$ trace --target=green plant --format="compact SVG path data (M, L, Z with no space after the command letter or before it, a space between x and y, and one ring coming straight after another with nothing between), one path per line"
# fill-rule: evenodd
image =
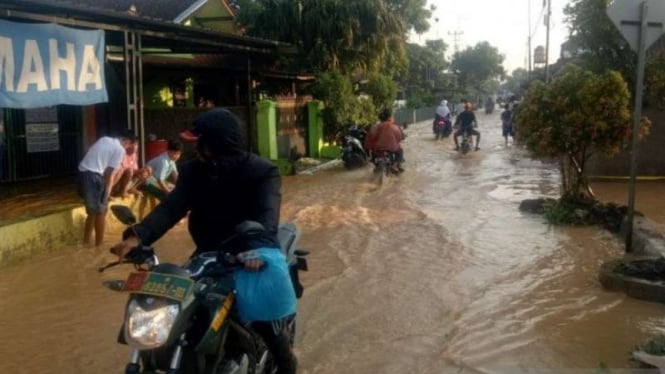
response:
M393 106L397 93L397 84L388 76L378 73L373 73L369 75L369 79L363 90L366 94L370 96L375 108L390 108Z
M652 355L656 355L661 356L665 355L665 335L661 334L636 347L635 350L640 350Z
M544 215L548 222L558 225L570 225L575 224L575 216L574 209L572 206L561 200L547 200L543 205Z
M539 82L534 83L526 93L523 101L517 109L516 122L518 135L529 150L537 156L555 158L559 161L562 178L562 194L564 198L575 198L582 194L587 194L592 197L584 174L586 163L594 153L613 155L619 152L632 136L631 114L629 105L630 97L626 82L618 72L608 72L599 75L573 65L567 65L562 73L549 85ZM643 120L640 135L644 136L648 134L650 124L648 120Z

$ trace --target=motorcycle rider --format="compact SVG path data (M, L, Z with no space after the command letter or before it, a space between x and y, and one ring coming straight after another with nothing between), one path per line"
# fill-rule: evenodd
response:
M405 137L403 131L394 123L392 110L385 108L379 114L379 123L372 126L365 141L365 148L374 155L378 152L391 152L395 161L395 171L400 172L404 171L402 164L404 160L403 151L400 144Z
M189 231L197 247L197 252L220 250L234 254L244 263L244 268L237 272L249 272L258 279L261 275L260 267L267 265L259 252L266 250L281 251L277 236L280 213L281 190L281 178L278 168L270 162L243 150L243 138L240 124L236 116L226 109L216 108L202 114L194 121L192 129L180 134L183 139L197 142L198 159L183 163L175 188L144 220L123 233L123 241L115 245L112 251L122 259L133 247L152 244L189 213ZM284 310L284 305L288 304L288 314L271 316L272 320L246 321L264 340L274 357L280 374L296 373L297 360L291 348L286 328L295 316L295 295L284 257L284 264L275 264L287 270L278 278L270 279L275 295L288 295L282 298L269 295L251 300L269 314L278 309ZM260 222L266 230L263 234L240 239L220 249L220 243L235 233L235 226L246 220ZM245 292L237 288L237 299L239 306L244 293L246 299L252 298Z
M443 120L445 124L444 126L448 126L450 122L450 118L451 114L450 110L448 107L448 100L442 100L440 104L435 111L435 117L433 125L433 131L436 136L436 141L444 137L445 127L442 129L437 129L437 123L442 120Z
M478 151L479 150L480 132L474 129L477 124L475 113L473 112L471 103L467 102L464 105L464 111L457 116L455 123L455 127L459 126L457 131L454 134L455 150L459 150L459 144L458 137L466 133L471 136L476 135L476 143L475 150Z

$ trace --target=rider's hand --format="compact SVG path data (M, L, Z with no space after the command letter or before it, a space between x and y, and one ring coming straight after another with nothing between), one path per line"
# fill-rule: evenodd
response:
M243 252L237 255L238 260L243 263L246 270L251 271L258 271L264 266L264 262L260 258L257 252L251 250L249 251Z
M138 239L135 237L131 237L126 240L118 243L111 248L111 253L116 254L119 258L121 262L127 254L128 254L130 250L136 247L140 244Z

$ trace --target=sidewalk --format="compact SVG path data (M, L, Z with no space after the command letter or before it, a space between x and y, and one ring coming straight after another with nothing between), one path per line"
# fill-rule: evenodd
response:
M55 212L72 208L81 205L81 200L78 196L76 190L76 185L74 177L69 178L53 179L25 182L7 185L0 185L0 227L12 223L23 220L42 216Z
M19 261L38 253L80 243L86 216L85 209L76 191L76 187L73 177L64 179L35 181L0 187L0 266ZM129 206L136 210L138 201L133 198L113 200L112 204L121 204ZM110 226L121 225L109 213L106 224Z

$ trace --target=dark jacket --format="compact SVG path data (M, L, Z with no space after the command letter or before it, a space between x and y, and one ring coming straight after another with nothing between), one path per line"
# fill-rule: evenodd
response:
M471 111L465 111L461 113L457 117L456 121L456 125L459 124L461 130L466 131L473 130L473 125L476 121L475 113Z
M199 251L222 250L233 253L266 246L271 247L278 247L277 233L280 213L281 193L281 179L278 168L270 162L252 154L246 153L231 159L225 159L214 168L204 162L196 160L182 165L175 189L134 229L144 244L149 246L189 213L189 231ZM246 220L258 221L266 228L266 233L260 237L253 237L250 242L240 244L236 241L221 249L220 243L234 234L236 225ZM132 235L130 230L126 230L125 236Z

